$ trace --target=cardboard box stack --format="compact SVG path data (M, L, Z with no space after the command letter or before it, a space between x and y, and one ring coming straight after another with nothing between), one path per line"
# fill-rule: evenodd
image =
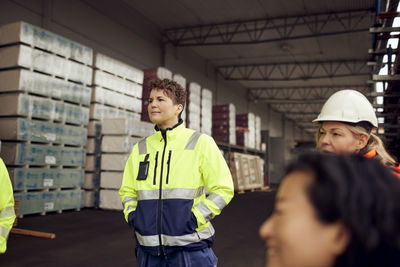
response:
M236 119L235 106L232 104L227 104L223 105L214 105L212 108L212 134L215 141L220 142L227 143L235 145L236 143Z
M102 123L101 159L100 186L100 198L99 207L103 209L107 209L122 210L122 206L120 197L118 193L122 180L124 167L134 145L144 137L151 135L154 131L154 125L151 123L128 119L104 119Z
M194 82L187 83L187 127L194 130L199 131L201 130L200 123L201 123L200 119L201 115L201 86L198 84Z
M256 148L255 140L256 136L255 131L255 117L253 113L247 113L245 114L240 114L236 115L237 137L237 143L238 145L250 148Z
M234 189L238 192L242 192L246 190L258 189L264 187L263 160L259 156L239 153L237 152L231 152L230 155L230 169L232 174L234 185Z
M0 27L0 70L0 110L0 137L3 141L1 155L8 168L15 192L14 197L20 200L18 216L30 214L83 208L83 193L81 189L83 182L85 159L85 148L87 137L87 125L89 121L90 88L92 73L91 67L93 54L91 49L80 44L41 28L24 22L17 22Z
M142 109L142 87L144 74L141 70L97 52L94 58L94 65L92 96L91 105L87 152L87 161L84 187L85 189L85 207L92 207L97 206L98 202L98 192L100 184L101 150L100 148L101 140L101 134L102 120L107 119L127 118L135 120L140 120Z
M150 121L147 110L148 105L147 101L150 95L150 82L154 79L158 78L159 79L172 79L172 72L169 70L163 67L155 67L157 68L145 69L144 72L144 77L142 91L142 109L141 120L143 121L150 122Z
M201 132L205 133L211 136L212 134L212 92L208 89L204 88L202 89L201 98Z
M179 74L174 74L172 80L176 81L178 84L182 86L182 88L186 90L186 78ZM186 113L187 105L185 105L184 109L181 114L181 118L186 125Z

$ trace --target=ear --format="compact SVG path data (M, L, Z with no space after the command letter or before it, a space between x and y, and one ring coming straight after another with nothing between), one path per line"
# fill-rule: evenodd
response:
M178 104L177 107L177 112L180 113L183 109L183 105L182 104Z
M360 134L358 140L357 145L357 149L361 150L362 149L367 145L369 138L370 137L366 134Z
M337 256L342 254L346 250L348 245L350 241L350 234L348 230L342 225L343 224L338 222L333 224L332 227L332 234L331 238L332 246L332 253Z

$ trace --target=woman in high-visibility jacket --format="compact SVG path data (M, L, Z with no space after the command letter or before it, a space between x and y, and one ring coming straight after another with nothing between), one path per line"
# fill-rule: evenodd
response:
M209 136L184 127L180 115L184 107L186 96L185 90L177 83L168 79L152 81L148 109L150 120L156 124L154 134L138 142L134 147L125 167L122 184L119 192L124 208L125 219L134 228L136 241L136 253L138 266L216 266L217 259L211 248L213 244L215 231L210 222L230 201L234 195L232 178L229 169L214 140Z
M399 165L389 154L384 147L382 140L374 133L379 124L374 110L371 104L365 96L359 92L354 90L342 90L333 94L325 103L319 115L313 122L318 122L320 126L316 134L316 141L318 150L322 152L333 153L359 153L366 157L379 159L382 163L392 169L393 173L400 178L400 169Z
M7 239L15 219L14 205L13 190L9 176L5 165L2 159L0 157L0 254L5 253L7 246Z

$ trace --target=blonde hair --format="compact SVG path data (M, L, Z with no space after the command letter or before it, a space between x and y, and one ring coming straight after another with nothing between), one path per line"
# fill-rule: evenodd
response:
M368 133L367 131L364 127L358 126L353 126L349 124L344 122L345 127L349 129L354 135L362 135L360 134L368 135L369 138L366 147L365 147L361 150L366 152L365 153L373 149L375 149L378 155L382 158L381 160L382 164L387 165L395 165L396 161L392 158L386 150L382 141L378 136L373 133L374 132ZM317 148L319 147L320 131L322 126L321 122L320 125L317 132L316 131L315 137Z

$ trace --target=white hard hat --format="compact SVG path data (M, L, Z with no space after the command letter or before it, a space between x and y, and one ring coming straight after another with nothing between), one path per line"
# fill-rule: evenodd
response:
M363 121L369 122L373 127L378 127L378 123L376 115L374 111L373 107L366 97L361 93L357 91L348 89L346 90L341 90L331 95L322 108L320 113L316 119L312 122L334 121L356 123Z

